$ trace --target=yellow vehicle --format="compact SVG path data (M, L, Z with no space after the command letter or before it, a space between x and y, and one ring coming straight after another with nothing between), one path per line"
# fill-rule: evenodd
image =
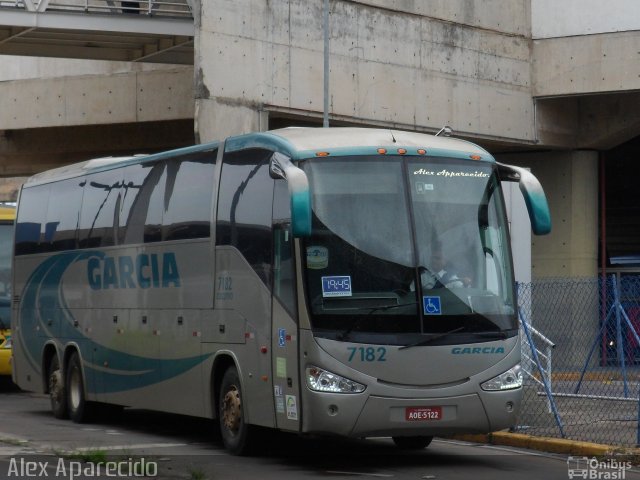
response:
M0 376L10 376L12 372L11 367L11 332L10 328L11 318L10 300L11 292L11 262L13 243L13 234L16 208L14 206L3 204L0 207Z

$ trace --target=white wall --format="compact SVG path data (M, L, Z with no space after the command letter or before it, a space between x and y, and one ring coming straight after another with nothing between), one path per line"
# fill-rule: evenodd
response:
M515 281L519 283L531 283L531 226L524 199L517 183L513 182L503 182L502 189L505 197L505 201L511 236L511 243L513 254Z
M605 2L598 0L531 0L532 38L537 39L572 36L640 30L640 0L609 0Z

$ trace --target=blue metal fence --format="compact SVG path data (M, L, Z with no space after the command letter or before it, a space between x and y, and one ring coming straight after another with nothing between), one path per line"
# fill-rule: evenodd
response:
M524 365L526 370L524 403L516 429L530 434L625 446L640 445L640 274L613 274L605 278L577 279L546 279L518 285ZM542 355L532 355L530 346ZM549 353L549 345L553 345L553 354ZM531 335L532 330L540 335Z

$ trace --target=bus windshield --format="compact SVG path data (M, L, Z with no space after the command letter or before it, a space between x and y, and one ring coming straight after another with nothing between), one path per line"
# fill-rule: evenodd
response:
M488 341L518 334L513 278L504 204L494 164L453 158L385 156L381 157L341 157L306 160L299 165L308 175L312 195L313 223L311 236L303 240L305 291L314 335L338 340L397 345L408 345L432 337L435 344Z

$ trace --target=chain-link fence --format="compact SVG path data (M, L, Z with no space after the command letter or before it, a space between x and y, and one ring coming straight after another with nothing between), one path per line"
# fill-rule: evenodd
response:
M525 395L516 431L535 435L557 437L614 445L637 446L640 441L640 273L625 275L610 275L605 279L559 279L537 280L532 283L518 285L525 380Z

